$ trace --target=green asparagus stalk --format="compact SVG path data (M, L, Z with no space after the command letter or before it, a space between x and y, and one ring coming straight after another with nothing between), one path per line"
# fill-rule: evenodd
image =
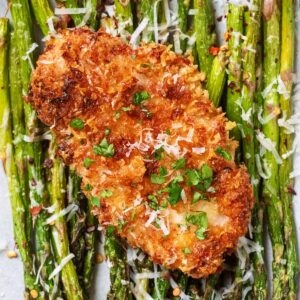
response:
M25 295L30 298L35 297L42 300L41 287L36 283L36 279L34 273L35 268L33 262L29 239L24 224L27 217L24 204L24 194L19 190L20 184L14 155L12 131L10 105L12 105L9 98L8 63L9 33L9 20L5 18L0 18L0 88L0 121L2 125L0 133L1 155L1 159L3 162L8 180L9 191L11 204L14 232L14 236L23 263L25 288Z
M247 167L253 183L254 193L256 201L252 216L252 222L254 230L254 241L263 248L263 213L259 197L259 175L256 168L255 153L256 153L255 149L254 106L254 94L256 86L256 57L258 52L258 48L260 32L261 6L261 0L257 0L252 3L259 9L248 10L245 14L246 33L246 38L242 47L243 64L242 87L242 93L241 104L242 108L246 113L250 111L251 112L249 120L241 120L243 134L246 136L242 139L243 161ZM267 295L266 274L263 257L263 251L253 253L254 277L254 288L253 292L255 299L266 299Z
M228 8L227 25L227 32L230 37L228 44L230 54L228 66L228 82L226 110L227 117L232 121L236 122L237 126L230 131L235 140L239 142L241 141L241 134L238 126L241 124L241 111L238 102L241 96L241 62L241 51L243 28L243 16L244 10L243 6L235 5L230 3Z
M299 263L297 255L297 240L293 215L292 202L293 196L292 191L294 183L289 177L290 172L293 170L293 160L291 155L288 158L284 159L279 168L280 196L283 205L284 227L284 233L286 250L287 268L287 276L289 288L288 299L296 299L297 295L297 278L299 271ZM281 56L280 60L281 64L280 72L280 76L286 88L287 95L280 95L280 104L282 117L288 119L291 117L292 113L292 95L294 63L295 47L295 4L293 0L283 0L282 5L281 50ZM293 146L293 136L287 133L286 129L282 127L280 129L280 137L279 152L281 156L292 150Z
M216 45L216 36L215 31L214 16L213 12L212 3L210 0L194 0L193 5L197 12L194 19L194 26L196 34L196 44L200 69L203 72L208 76L211 70L213 62L213 56L210 51L212 46Z
M72 18L76 27L82 26L83 25L87 25L95 30L97 30L99 25L98 18L98 11L97 13L98 7L98 0L86 0L82 3L84 3L84 7L86 7L88 11L85 15L77 14L72 14ZM77 0L65 0L60 2L68 8L78 8L79 4Z
M63 259L70 255L70 250L66 222L63 215L61 217L61 212L65 207L65 173L64 166L60 160L55 157L56 146L54 140L52 140L49 150L49 157L53 163L50 176L50 180L48 184L51 204L54 208L54 215L57 216L51 227L52 241L57 263L61 264ZM75 266L70 259L64 266L61 271L61 278L67 299L72 300L83 300L83 295L76 272Z
M49 30L47 22L52 16L53 18L53 13L48 1L42 0L31 0L31 6L36 20L43 34L43 35L47 35Z
M8 72L7 63L9 44L9 28L8 19L4 18L1 18L0 29L0 47L1 75L1 80L0 97L1 101L0 112L0 118L1 122L0 131L0 159L5 161L6 153L6 146L11 134L7 128L9 127L9 90L6 85L8 85Z
M126 25L124 29L128 32L131 33L133 32L133 20L131 3L130 1L115 0L115 5L116 17L119 23L126 23Z
M122 284L122 280L126 280L128 277L127 271L126 256L126 252L119 239L114 233L113 227L108 227L106 234L104 246L105 254L108 259L110 264L111 264L110 271L111 289L107 298L108 299L115 299L122 300L122 299L126 300L131 297L131 293L127 285Z
M40 125L32 108L29 104L24 103L25 121L25 131L27 135L32 141L25 145L23 154L28 158L27 165L28 177L24 178L23 173L18 174L22 183L27 179L29 180L30 200L30 209L33 216L33 228L35 247L38 265L41 270L40 274L43 281L47 280L49 293L55 292L55 284L53 280L48 280L48 276L54 270L50 244L50 235L49 226L45 224L48 216L46 211L42 208L47 206L47 196L44 187L44 180L42 168L42 143L34 140ZM30 10L27 2L16 0L11 1L11 10L12 16L15 26L15 36L13 40L16 39L16 45L19 56L20 57L16 60L20 62L20 67L22 87L22 94L26 95L28 91L28 87L33 66L33 59L31 51L32 47ZM20 93L15 100L19 102L21 101ZM26 219L31 220L31 214L28 213ZM31 233L28 233L28 237L31 238ZM19 152L19 147L16 147L18 154ZM24 205L29 207L29 202ZM11 68L16 68L19 66L15 66Z
M25 147L25 143L22 137L25 135L24 118L24 114L22 94L22 86L19 69L20 63L20 57L18 53L17 41L14 33L12 33L11 38L10 44L9 67L10 97L11 95L11 107L15 108L11 112L12 118L12 122L13 136L15 148L15 160L19 178L20 188L20 192L22 197L27 197L28 193L28 181L26 169L26 160L24 151ZM31 218L25 218L27 236L29 237L31 230ZM27 215L29 215L29 207L28 203L24 203L24 207Z
M81 195L80 189L81 179L72 171L69 172L67 187L68 195L68 204L74 204L78 206L78 210L76 212L69 221L69 230L70 248L71 252L75 255L74 261L79 278L80 280L83 274L83 270L85 251L85 246L84 231L86 230L85 225L85 215L81 211L81 205L80 201Z
M207 81L206 88L208 90L210 99L217 108L220 104L220 102L224 89L224 88L226 81L226 63L227 59L225 53L221 50L218 54L214 59L213 61L211 70Z
M154 0L140 0L137 4L137 17L139 24L144 18L148 17L148 26L146 27L153 27L154 21L154 9L155 9L154 5L156 1ZM153 41L154 37L154 35L152 31L146 29L142 34L142 39L144 42L148 42Z
M153 292L152 297L154 300L161 300L165 299L170 288L170 282L167 278L159 277L161 278L157 278L156 286L153 288Z
M272 243L273 251L273 299L282 299L284 294L284 290L287 284L286 279L286 272L284 264L283 266L284 254L283 219L283 208L279 192L279 178L278 174L279 170L278 162L271 151L266 151L263 157L269 169L270 177L263 181L263 195L267 208L269 227L269 231ZM264 88L266 92L263 105L265 118L271 114L276 115L279 110L279 96L276 87L276 83L280 70L280 12L278 2L274 0L270 2L265 0L264 3L264 47L263 76ZM277 122L277 117L275 117L261 127L266 138L270 139L278 152L279 148L279 130ZM265 88L275 85L271 90ZM272 7L272 9L266 9Z
M181 39L181 34L187 34L188 28L188 13L190 6L190 0L179 0L177 1L178 9L177 13L178 15L178 25L176 26L176 30L174 33L174 49L176 50L177 45L175 44L179 42L180 50L175 52L181 53L185 53L186 49L187 43L186 39Z
M84 260L83 278L84 288L87 293L89 291L91 286L94 268L95 264L96 250L96 244L97 238L96 229L97 231L96 224L97 224L95 216L93 215L91 211L92 207L91 208L91 204L88 200L87 206L86 217L86 226L87 228L85 234L85 246L86 252Z
M64 4L66 8L78 8L78 1L76 0L64 0L66 1L61 1L63 5ZM81 24L82 20L82 15L78 14L72 14L72 18L74 22L75 26L79 26Z

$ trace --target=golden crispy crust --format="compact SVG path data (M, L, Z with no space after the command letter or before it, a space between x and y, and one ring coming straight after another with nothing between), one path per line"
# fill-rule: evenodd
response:
M220 270L224 255L235 248L239 237L246 233L253 201L252 190L246 170L216 152L216 148L220 147L233 154L237 143L229 139L227 121L220 109L214 108L201 86L201 75L189 59L174 53L164 46L153 44L146 45L134 50L118 38L114 38L102 31L92 32L87 29L62 30L57 37L49 41L44 53L40 57L33 75L28 100L37 111L41 120L52 128L57 138L59 153L63 158L83 179L83 186L90 185L93 190L85 192L88 197L100 198L101 206L93 208L103 226L114 225L120 236L128 240L130 245L141 248L156 262L170 268L178 268L194 277L203 277ZM186 186L186 169L201 169L204 163L211 167L214 173L210 190L203 193L208 199L192 204L192 198L197 187ZM181 200L176 204L154 210L148 195L155 195L159 206L165 206L169 193L165 187L179 175L183 175L185 181L178 183L181 190ZM204 240L199 239L195 233L199 227L186 223L186 214L196 214L203 210L209 218ZM111 158L96 154L92 149L105 138L114 146L114 154ZM163 184L151 183L151 174L157 174L163 165L168 173ZM134 94L146 91L150 97L138 105L133 104ZM186 157L186 167L181 170L174 170L170 167L179 157ZM71 128L70 122L75 118L80 118L84 123L84 129ZM161 147L165 149L160 160L155 157L155 150ZM83 162L87 157L93 161L87 169ZM105 196L102 191L110 191ZM105 132L109 127L110 135Z

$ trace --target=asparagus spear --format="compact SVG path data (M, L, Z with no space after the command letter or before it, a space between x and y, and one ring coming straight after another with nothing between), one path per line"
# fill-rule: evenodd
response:
M280 196L283 205L284 227L284 233L286 250L287 268L287 275L289 287L288 299L296 299L297 289L297 278L299 270L299 264L297 254L297 241L293 216L292 203L293 196L291 192L294 182L288 177L293 168L293 160L291 155L288 158L284 159L279 168ZM282 117L288 119L292 116L292 105L291 101L293 81L292 80L292 74L294 70L295 40L295 4L293 0L283 0L282 5L281 50L281 56L280 60L281 64L280 72L280 76L284 83L287 93L286 95L280 95L280 104ZM292 150L293 146L293 136L287 133L286 129L282 127L280 129L280 139L279 152L281 156Z
M49 187L50 201L54 208L54 214L57 216L51 227L52 237L52 244L55 254L57 263L61 264L63 259L70 255L69 246L69 242L66 223L64 217L60 215L61 211L65 208L65 193L64 189L65 185L65 173L64 166L58 158L55 158L55 152L56 146L53 138L49 150L49 157L53 162L53 166L50 173L50 180L48 184ZM64 266L61 271L61 278L67 299L72 300L79 300L83 299L83 295L73 262L70 259Z
M85 246L84 231L86 230L85 225L85 217L81 210L80 205L81 207L80 199L81 195L80 189L81 179L72 171L69 172L67 187L68 193L68 204L74 204L78 206L78 210L76 212L69 221L69 230L70 248L71 252L75 255L74 261L79 278L82 279L83 271L84 260L85 252Z
M181 33L186 34L187 34L188 28L188 12L190 5L190 0L178 0L177 2L178 8L177 6L178 12L177 10L178 18L178 25L176 26L176 30L174 33L174 46L175 52L181 53L185 53L186 49L187 42L186 39L181 39ZM179 47L179 49L176 48ZM177 45L175 44L178 43Z
M210 99L216 107L218 107L224 90L224 88L226 81L226 65L227 59L225 53L221 50L215 58L214 58L210 73L207 81L206 88L208 90Z
M88 200L87 204L86 217L86 226L87 228L85 234L85 244L86 252L84 260L83 277L84 288L86 292L88 292L91 286L93 273L95 264L96 248L97 235L96 232L96 219L94 215L91 213L92 206L91 208L91 204Z
M26 157L28 157L27 167L30 193L30 210L34 213L33 223L35 248L37 257L37 261L41 269L41 276L45 281L53 269L53 262L50 249L50 235L49 226L45 224L47 217L47 212L41 208L47 206L46 193L44 189L44 180L42 170L42 147L41 142L34 141L34 137L39 129L39 124L35 113L30 105L24 102L25 122L25 132L33 141L27 144L24 149ZM11 0L11 12L15 27L15 32L16 44L18 49L22 86L22 94L27 95L29 83L33 66L33 58L30 49L33 49L31 30L31 23L29 6L27 2L16 0ZM47 283L50 295L54 292L55 284L53 280L48 280ZM26 219L31 220L31 215L27 214ZM31 234L28 232L28 238L31 238ZM19 100L21 96L17 94ZM21 181L25 180L23 176ZM29 206L27 202L25 206Z
M194 25L196 33L196 44L199 62L201 71L205 73L207 77L211 70L213 62L213 56L210 51L211 47L216 44L216 38L214 20L214 16L213 12L212 3L210 0L194 0L193 5L197 12L194 19Z
M110 267L110 271L111 289L107 299L115 299L122 300L122 299L126 300L131 297L131 293L127 285L122 284L122 280L126 280L128 277L127 272L126 257L126 253L123 247L120 242L119 238L114 234L114 227L109 226L106 232L105 242L104 245L105 253L111 265Z
M131 33L133 32L133 18L132 13L131 2L129 1L116 0L115 2L116 12L116 16L119 23L120 25L121 23L126 24L126 25L124 29L128 32Z
M22 137L25 135L24 118L24 114L22 94L22 83L21 83L19 67L20 65L20 57L18 51L16 36L12 32L10 44L9 67L10 94L11 98L11 107L15 108L11 112L12 118L12 122L13 136L15 148L15 153L14 155L19 178L20 188L20 192L22 197L27 197L28 193L28 181L26 169L26 161L24 147L25 149L25 143ZM25 220L27 236L30 237L31 229L31 218L27 218ZM26 200L24 206L26 215L29 215L29 206Z
M259 175L256 168L255 151L254 104L254 94L256 86L256 58L258 51L258 47L260 32L261 8L262 0L256 0L252 3L257 9L248 10L245 14L246 32L246 37L242 46L243 56L242 94L241 103L242 108L246 113L250 111L251 112L249 120L241 120L242 130L245 136L242 140L243 160L248 169L248 170L253 182L254 194L256 201L254 209L252 213L252 222L254 229L254 241L263 248L263 230L262 209L259 197ZM253 253L254 275L254 289L253 293L256 299L266 299L267 294L266 279L266 275L263 257L263 251Z
M9 28L8 19L5 18L1 18L0 28L1 32L0 39L0 54L1 66L0 64L1 70L1 77L0 100L1 98L0 115L1 122L0 131L0 159L5 161L6 151L6 146L10 137L10 131L6 129L9 125L9 90L7 86L8 84L8 72L7 63L9 44Z
M139 24L144 18L148 17L148 24L147 28L152 27L153 27L154 21L154 8L155 1L153 0L140 0L137 5L137 17ZM147 29L143 31L142 35L142 39L144 42L148 42L153 41L154 37L154 33Z
M278 162L271 151L266 151L263 157L269 169L270 177L263 181L263 196L266 204L269 224L269 231L272 243L273 251L273 299L283 299L284 289L287 285L286 278L286 270L283 264L284 254L284 241L282 223L283 225L283 208L279 193L279 178L278 173L279 169ZM278 77L280 69L280 13L279 6L276 0L268 1L264 0L264 44L263 79L265 92L263 105L264 111L264 117L268 117L271 114L276 115L279 110L279 96L277 91L274 87ZM278 152L279 138L279 130L277 122L277 117L275 117L261 127L266 138L269 138ZM270 90L265 88L272 86ZM271 4L272 10L268 9Z
M53 13L48 1L42 0L31 0L31 6L36 20L43 34L43 35L47 35L49 30L47 22L52 16L53 18Z
M72 14L72 18L76 27L78 27L83 25L87 25L95 30L97 30L99 25L98 18L98 11L97 13L98 5L98 0L86 0L85 2L84 0L84 5L87 9L87 13L83 16L79 14ZM68 8L78 8L79 4L77 0L64 0L62 3Z
M2 125L0 133L1 155L1 159L5 167L6 173L8 180L9 189L12 213L14 230L14 236L23 263L25 288L27 297L35 297L42 300L41 287L35 283L36 279L34 273L35 268L33 263L29 240L24 223L27 218L24 203L24 194L21 193L18 187L20 186L14 153L12 135L11 116L9 94L8 71L8 59L9 37L9 20L5 18L0 18L0 100L0 121Z
M241 122L241 113L240 108L237 102L240 100L241 94L241 47L242 43L241 39L243 32L243 16L244 10L243 6L235 5L230 3L228 8L227 25L227 34L230 36L228 44L229 50L231 54L229 58L228 69L228 82L226 110L227 117L232 121L236 122L237 126L231 130L231 133L234 137L236 141L241 142L241 136L240 131L238 127ZM237 154L237 158L240 156Z

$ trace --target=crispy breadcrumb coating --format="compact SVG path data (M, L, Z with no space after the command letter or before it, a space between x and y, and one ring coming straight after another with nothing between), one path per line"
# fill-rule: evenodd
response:
M44 52L40 57L33 75L28 100L37 111L39 118L52 129L56 136L59 155L83 178L82 189L93 204L95 213L103 227L113 229L133 247L139 247L148 254L153 261L171 269L179 269L195 278L204 277L221 270L224 255L233 251L240 236L246 233L253 202L252 187L245 167L236 165L233 158L237 143L229 138L229 130L232 126L221 111L213 106L201 84L202 75L188 58L176 54L164 45L148 44L134 50L119 38L114 38L102 31L94 32L87 29L62 30L49 41Z

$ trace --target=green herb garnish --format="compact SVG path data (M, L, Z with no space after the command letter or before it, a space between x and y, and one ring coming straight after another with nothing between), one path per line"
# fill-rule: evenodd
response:
M176 170L183 169L185 167L186 163L186 159L185 158L181 158L177 160L172 164L172 169Z
M101 194L101 198L107 198L111 196L113 195L111 194L113 194L111 190L102 190L100 196Z
M186 255L190 254L191 252L192 251L188 248L184 248L183 250L182 248L182 252Z
M72 120L71 119L70 126L73 128L78 130L82 130L84 127L84 123L81 119L77 118L76 118Z
M93 150L95 154L104 156L105 157L113 157L114 153L115 153L114 149L114 145L112 144L108 144L107 140L108 139L104 138L103 139L100 143L100 144L93 147Z
M176 180L172 180L167 187L166 190L169 194L168 196L168 200L171 205L176 205L180 199L181 197L181 193L182 189Z
M157 160L161 160L163 156L164 148L162 147L159 148L154 151L154 158Z
M99 208L100 206L100 199L98 197L92 196L91 199L92 204L97 207Z
M95 160L91 160L93 159L87 157L86 159L85 157L83 163L84 167L88 169L92 164L94 161Z
M138 92L133 95L133 104L137 106L138 105L139 105L144 101L150 98L150 94L146 91L141 91L143 92Z
M93 189L92 185L88 184L87 183L84 187L84 190L87 191L91 191Z
M188 170L186 171L187 181L187 185L191 186L195 186L199 189L203 191L207 190L211 184L213 180L213 171L208 165L204 164L203 164L201 168L201 170L196 169Z
M201 240L205 239L205 233L208 227L208 218L206 213L204 212L198 212L200 213L187 215L185 219L188 224L191 224L197 226L198 228L195 232L196 236Z
M105 131L104 132L106 136L110 134L111 130L109 128L105 128Z
M208 198L204 195L200 194L202 193L196 192L195 192L193 196L192 203L192 204L196 203L200 200L208 200Z
M110 225L106 227L106 234L107 236L111 236L111 234L115 231L115 227L112 225Z
M159 174L151 174L151 182L155 184L161 184L165 183L166 179L164 178L167 176L168 172L166 168L164 167L160 167Z
M232 160L232 157L230 153L226 150L225 150L220 146L218 146L215 150L216 153L221 156L225 159L228 160Z
M148 195L148 198L150 201L149 205L152 209L157 210L159 209L158 202L157 198L153 195L151 194L152 195Z

